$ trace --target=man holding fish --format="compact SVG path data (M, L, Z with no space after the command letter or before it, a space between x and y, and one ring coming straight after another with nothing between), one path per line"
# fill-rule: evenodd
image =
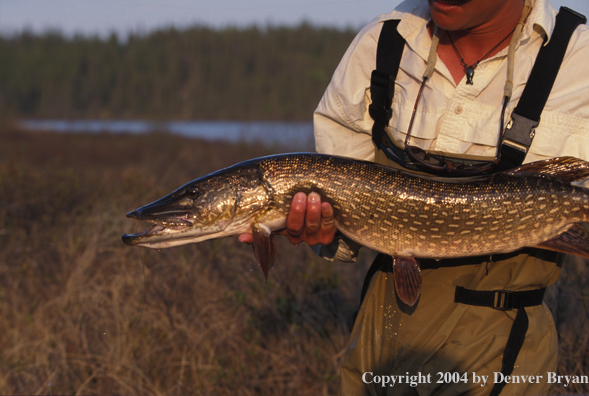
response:
M364 282L362 302L342 366L341 395L453 395L544 394L551 383L526 379L546 377L557 370L557 333L549 310L542 304L545 288L556 281L560 271L560 252L589 258L589 234L581 224L589 220L589 80L584 72L589 61L589 33L583 16L564 8L557 14L546 0L407 0L392 12L375 19L360 32L344 56L314 116L317 151L324 154L286 154L247 161L194 180L161 199L130 212L127 216L156 223L144 232L122 236L126 244L159 249L239 234L242 242L251 242L265 277L277 257L273 233L284 233L293 243L308 242L324 258L353 261L360 245L380 251Z
M589 32L581 17L561 10L571 41L559 38L568 34L555 31L556 12L546 0L407 0L390 13L376 18L359 33L344 56L315 113L314 118L317 151L376 162L417 172L449 176L463 176L492 173L525 163L568 155L589 161L589 79L584 71L589 60ZM422 289L418 302L412 307L396 298L392 259L379 255L366 280L367 291L354 326L342 368L341 395L410 394L454 395L459 394L544 394L551 385L544 382L520 384L474 384L474 376L493 378L493 372L508 375L533 375L556 371L558 346L556 330L549 310L541 303L544 288L557 280L560 270L558 253L539 249L524 249L509 254L440 260L421 260ZM334 229L333 208L316 194L295 194L284 234L294 243L306 242L315 246L324 258L353 261L357 247ZM413 387L408 384L389 386L363 380L368 372L372 376L432 375L437 380L436 373L467 373L467 381L433 381ZM567 49L557 66L538 62L537 70L560 69L552 87L546 76L530 77L540 49L549 45L554 38L554 46ZM399 42L393 35L401 36L402 57L391 51ZM384 54L377 61L374 73L377 50ZM387 75L386 62L394 64ZM549 51L544 58L558 57ZM385 63L384 74L377 63ZM249 236L241 235L240 240L249 241ZM506 303L510 298L520 303Z

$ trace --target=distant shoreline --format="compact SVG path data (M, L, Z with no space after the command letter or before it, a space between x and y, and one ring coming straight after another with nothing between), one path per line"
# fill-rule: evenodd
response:
M167 121L129 120L94 120L26 119L16 122L18 126L25 130L36 131L80 133L142 134L157 133L167 133L192 138L197 138L214 141L226 141L236 143L241 142L274 146L287 145L295 150L304 151L314 151L314 144L313 127L311 122L283 121L203 121Z

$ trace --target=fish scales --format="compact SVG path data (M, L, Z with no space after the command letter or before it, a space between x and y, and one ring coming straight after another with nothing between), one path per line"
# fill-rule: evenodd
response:
M337 228L348 237L365 246L387 254L428 258L448 258L476 254L492 254L509 252L525 246L535 246L562 233L570 224L587 220L588 197L586 191L551 178L513 175L504 173L489 177L452 180L417 176L370 163L338 158L306 154L270 157L260 160L258 167L272 187L274 197L292 196L298 191L319 193L334 206ZM280 204L276 199L270 211L278 211L283 215L288 212L287 199L280 198Z
M122 236L125 243L158 249L251 232L256 259L266 279L276 259L276 245L273 232L284 229L294 195L298 192L316 192L333 207L336 227L345 235L360 244L380 252L392 255L395 289L400 300L412 307L419 299L422 283L418 258L441 259L512 252L523 247L539 247L589 258L589 234L579 223L589 221L589 190L587 186L589 163L569 157L558 158L525 165L514 170L487 176L454 179L420 176L368 162L317 154L287 154L247 161L192 181L170 194L127 215L137 219L154 221L154 225L144 232Z
M415 175L369 162L319 154L304 153L272 156L244 162L192 181L165 197L128 214L134 218L153 221L157 224L145 232L123 236L125 243L155 248L163 248L249 232L257 228L269 233L284 228L292 199L297 192L317 192L334 207L336 227L349 238L371 249L396 256L430 258L447 258L510 252L526 246L537 246L562 234L575 224L588 221L589 204L588 189L570 184L581 176L588 177L589 164L573 158L563 158L526 165L518 170L487 176L453 179ZM570 178L563 182L553 175Z

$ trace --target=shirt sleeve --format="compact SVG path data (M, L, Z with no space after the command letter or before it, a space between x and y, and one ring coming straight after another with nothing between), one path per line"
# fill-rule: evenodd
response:
M371 103L369 91L370 87L370 76L375 67L376 49L382 23L375 20L362 29L348 48L336 70L330 83L314 114L314 126L316 149L319 153L333 154L371 161L374 160L375 150L371 137L371 132L373 121L368 112L368 107Z

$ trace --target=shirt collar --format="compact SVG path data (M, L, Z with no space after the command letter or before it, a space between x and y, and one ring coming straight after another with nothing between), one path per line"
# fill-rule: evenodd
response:
M530 37L534 31L546 37L547 42L550 38L554 29L555 19L557 12L551 5L548 0L532 0L533 6L524 27L520 41L524 41Z

